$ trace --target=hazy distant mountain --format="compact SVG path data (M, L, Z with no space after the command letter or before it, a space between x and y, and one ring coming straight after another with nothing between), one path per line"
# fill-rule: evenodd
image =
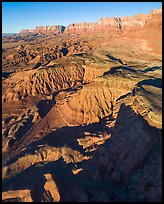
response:
M2 37L6 36L15 35L17 33L2 33Z

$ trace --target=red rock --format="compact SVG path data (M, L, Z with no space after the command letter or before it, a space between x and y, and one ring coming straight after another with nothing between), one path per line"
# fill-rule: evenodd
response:
M137 29L138 28L150 25L151 26L152 24L155 25L157 20L153 20L151 19L157 18L159 19L162 15L162 6L161 8L152 10L149 14L139 14L132 16L128 17L114 18L116 17L106 18L102 18L98 21L100 22L90 23L92 22L84 23L86 22L71 24L66 27L60 25L56 26L38 26L34 29L28 29L22 30L21 29L20 34L27 33L44 33L42 34L49 33L58 34L62 33L71 34L91 33L98 32L108 32L110 31L115 32L119 31L123 32L125 30ZM162 21L160 20L159 20L158 24ZM160 17L155 17L158 15Z
M152 18L154 18L154 15L160 15L161 17L162 9L162 8L158 9L154 9L150 14L139 14L129 17L113 18L115 17L107 18L102 18L96 23L81 23L71 24L68 26L66 28L64 32L67 33L89 33L107 31L112 31L112 32L120 30L123 32L125 30L135 29L138 28L143 27L148 24L147 22L151 21Z
M58 25L56 26L38 26L34 29L25 29L20 31L20 34L27 33L40 33L47 34L45 33L59 34L63 32L65 27L63 26Z

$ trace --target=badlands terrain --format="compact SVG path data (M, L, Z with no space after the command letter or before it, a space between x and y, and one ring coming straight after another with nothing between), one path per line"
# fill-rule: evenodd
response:
M2 202L62 202L66 201L75 202L137 202L162 201L162 59L162 8L153 10L150 14L140 14L131 17L115 18L103 18L97 23L82 23L72 24L66 27L60 26L39 26L33 30L23 30L18 34L2 38L2 183Z

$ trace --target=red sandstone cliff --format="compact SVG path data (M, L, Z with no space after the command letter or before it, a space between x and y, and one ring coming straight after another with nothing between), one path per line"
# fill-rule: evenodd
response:
M65 27L60 25L56 25L58 26L38 26L34 29L25 29L20 31L20 34L25 33L45 33L43 34L48 33L59 34L63 32Z
M113 18L115 17L107 18L101 18L98 23L81 23L71 24L65 28L65 33L86 33L106 31L113 31L111 32L118 31L122 32L125 30L136 29L140 27L143 27L148 25L153 24L155 25L158 20L158 25L161 21L161 19L160 19L162 12L162 8L158 8L160 9L155 9L148 14L139 14L129 17Z
M29 29L25 30L21 30L20 33L48 33L61 34L59 33L74 34L87 33L102 32L108 31L117 32L122 32L128 30L135 29L146 26L150 26L161 25L162 10L162 6L161 8L152 10L149 14L139 14L129 17L125 17L117 18L113 17L109 18L102 18L98 21L100 22L90 23L92 22L84 23L86 22L81 23L77 23L68 25L66 28L63 26L38 26L33 30Z

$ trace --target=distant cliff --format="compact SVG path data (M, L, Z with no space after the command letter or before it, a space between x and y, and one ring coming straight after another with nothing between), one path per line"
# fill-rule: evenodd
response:
M46 33L59 34L64 32L65 26L59 25L55 26L38 26L34 29L25 29L20 31L20 34L27 33L40 33L44 34Z
M147 26L151 24L152 26L156 26L156 23L159 24L159 22L162 22L160 18L159 17L157 21L157 15L161 17L162 17L162 7L159 9L155 9L148 14L139 14L129 17L125 17L117 18L113 17L109 18L102 18L98 21L100 22L92 23L81 23L71 24L68 26L66 28L64 32L67 33L85 33L102 32L107 31L118 32L122 32L126 30L137 29L137 28ZM158 23L156 22L159 21Z
M22 30L21 29L20 34L25 33L48 33L59 34L65 32L63 33L70 34L76 34L87 33L111 31L112 32L123 32L127 30L136 29L140 27L161 25L161 21L160 17L162 17L162 6L161 8L152 10L149 14L139 14L129 17L125 17L117 18L113 17L109 18L102 18L98 21L100 22L90 23L92 22L84 23L86 22L81 23L77 23L71 24L66 27L59 25L61 26L37 26L34 30L30 29Z

